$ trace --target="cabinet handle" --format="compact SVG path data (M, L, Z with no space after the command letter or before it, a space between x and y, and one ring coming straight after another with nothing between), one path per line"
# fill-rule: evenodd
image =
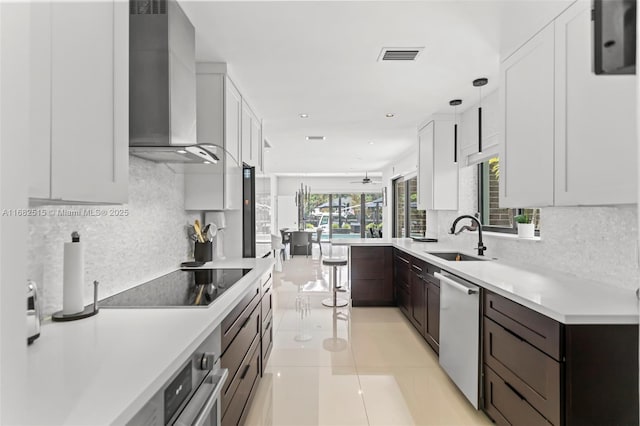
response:
M519 392L509 383L505 381L504 380L504 384L522 400L525 401L527 401L525 397Z
M247 317L246 319L240 328L242 329L246 327L248 323L251 318L251 316Z
M458 123L454 124L454 163L457 163L457 136L458 126L457 124Z
M413 270L414 269L422 272L423 270L423 269L415 265L412 265Z
M409 261L401 257L398 257L396 258L407 264L409 264Z
M482 107L479 107L478 110L478 152L481 153L482 151Z
M248 372L250 369L251 365L249 364L247 364L242 374L241 375L240 379L243 380L246 376Z
M522 342L525 342L525 340L517 334L510 330L506 328L501 326L501 327L503 330L517 339Z

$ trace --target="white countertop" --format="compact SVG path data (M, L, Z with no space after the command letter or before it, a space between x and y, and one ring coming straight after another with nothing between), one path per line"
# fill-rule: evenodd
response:
M363 246L392 246L467 280L565 324L639 324L638 301L634 291L610 286L556 271L544 270L525 265L517 265L497 260L475 262L471 261L461 262L447 261L426 252L460 251L456 247L442 243L429 243L415 242L410 239L374 239L334 239L330 242L334 245ZM475 256L476 252L463 250L459 252Z
M253 268L249 273L206 308L126 309L101 309L97 316L72 322L43 324L40 337L28 348L27 387L30 391L28 425L83 425L122 424L129 420L161 387L205 338L216 328L254 282L272 266L273 258L224 260L207 263L203 268Z

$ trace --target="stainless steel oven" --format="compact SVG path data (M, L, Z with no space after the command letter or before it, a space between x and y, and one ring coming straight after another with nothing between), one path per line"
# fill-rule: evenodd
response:
M182 426L219 426L221 418L220 394L228 374L227 369L220 368L221 341L220 329L216 328L180 367L165 384L126 425L165 426L169 425Z

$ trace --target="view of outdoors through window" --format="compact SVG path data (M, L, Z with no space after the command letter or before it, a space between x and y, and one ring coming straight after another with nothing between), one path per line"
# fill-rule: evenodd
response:
M304 226L308 229L322 229L321 239L326 240L338 238L378 238L382 236L383 204L382 192L374 193L326 194L310 194L304 209Z
M483 226L488 227L490 231L505 232L516 232L517 227L514 218L517 215L526 215L535 225L536 232L540 230L540 209L528 209L524 208L516 209L499 207L499 186L500 168L499 157L494 157L479 165L479 189L481 209L480 210Z
M399 178L394 181L394 237L424 236L426 228L426 211L417 209L417 176L409 179ZM408 228L409 232L405 232Z
M409 237L424 237L426 229L426 211L417 209L417 177L407 180L407 192L409 195L409 205L408 203L409 211L409 228L410 230Z
M405 203L405 184L404 179L400 178L394 181L394 230L393 237L405 237L405 212L406 208Z

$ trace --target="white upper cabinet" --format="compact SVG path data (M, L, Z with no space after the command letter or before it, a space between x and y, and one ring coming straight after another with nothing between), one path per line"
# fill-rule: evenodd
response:
M483 91L482 106L482 153L479 152L478 105L468 108L463 114L459 114L458 121L459 122L458 131L459 160L465 165L474 164L494 156L498 154L500 138L501 126L498 89L485 95Z
M33 36L31 40L32 73L31 114L32 125L31 144L33 158L30 174L30 197L41 202L49 201L75 203L125 203L127 199L128 175L128 89L129 16L128 4L117 1L73 2L34 3L32 10Z
M226 74L225 64L207 63L199 63L197 67L196 83L197 93L197 131L198 143L204 144L211 143L225 149L218 152L221 162L211 165L190 165L185 168L185 210L233 210L240 209L242 205L242 187L241 130L242 100L240 93Z
M501 73L501 92L503 123L503 138L501 146L500 207L521 207L605 205L635 203L637 199L637 169L635 76L623 75L595 75L592 70L592 38L590 1L577 1L550 24L503 62Z
M418 208L422 210L458 210L458 165L454 161L454 124L453 117L438 116L421 128L418 133Z
M243 98L242 107L242 161L247 164L256 168L256 171L262 172L261 161L261 146L262 130L261 121L257 117L247 102Z
M500 157L500 207L537 207L553 205L553 184L554 162L553 154L554 140L554 25L549 25L525 45L518 50L502 64L500 88L503 130Z
M591 6L589 1L578 1L555 21L556 37L556 73L555 184L555 205L590 205L635 203L637 199L636 90L636 77L631 75L594 75L592 67Z

